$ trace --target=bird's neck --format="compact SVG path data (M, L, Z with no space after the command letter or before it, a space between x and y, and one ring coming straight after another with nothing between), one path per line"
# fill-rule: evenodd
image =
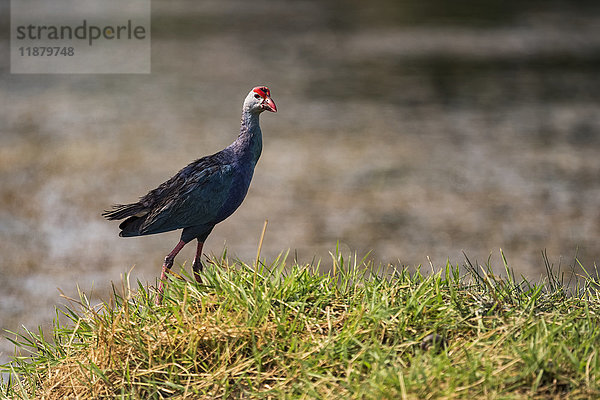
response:
M262 149L262 135L259 123L259 114L249 112L248 110L244 110L242 114L240 133L233 145L237 153L242 157L248 157L254 166L256 164L260 156Z

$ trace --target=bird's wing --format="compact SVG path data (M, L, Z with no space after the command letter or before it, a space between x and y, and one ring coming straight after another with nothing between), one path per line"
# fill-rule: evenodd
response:
M233 165L220 162L212 157L206 157L192 163L180 171L170 179L139 200L144 205L148 211L144 222L140 228L140 234L146 234L155 233L211 223L215 218L227 200L233 180L234 170Z

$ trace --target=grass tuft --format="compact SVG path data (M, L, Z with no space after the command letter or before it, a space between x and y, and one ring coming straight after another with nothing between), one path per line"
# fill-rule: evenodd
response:
M426 274L403 267L384 266L336 251L332 256L331 272L322 275L317 264L287 264L287 254L282 254L270 264L259 263L258 268L222 257L213 257L203 272L203 284L175 278L170 280L161 306L154 305L153 289L140 284L131 289L127 277L108 302L93 306L81 291L70 307L58 309L51 338L40 330L8 333L17 350L13 360L0 368L11 377L0 385L0 395L11 399L118 398L146 399L293 398L419 399L434 398L596 398L600 396L600 345L598 280L590 275L582 276L570 291L561 276L543 255L548 277L539 284L515 277L502 253L506 276L494 275L490 266L475 265L466 257L465 273L449 263L439 271Z

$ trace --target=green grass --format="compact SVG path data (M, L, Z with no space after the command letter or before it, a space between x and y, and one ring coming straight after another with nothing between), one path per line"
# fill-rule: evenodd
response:
M161 306L154 306L154 291L140 284L133 291L126 281L108 302L92 307L83 292L73 307L59 309L51 338L31 331L11 335L17 351L14 361L1 367L13 377L0 385L0 395L11 399L32 398L56 399L73 398L193 399L260 398L285 399L308 398L392 399L465 398L598 398L600 394L600 302L595 279L584 275L570 291L547 261L548 278L538 284L515 278L507 266L503 279L491 273L490 268L474 265L468 260L463 270L449 264L435 272L376 266L371 262L335 253L332 258L331 273L319 273L319 266L288 263L283 255L257 271L243 262L214 258L206 266L202 284L171 278Z

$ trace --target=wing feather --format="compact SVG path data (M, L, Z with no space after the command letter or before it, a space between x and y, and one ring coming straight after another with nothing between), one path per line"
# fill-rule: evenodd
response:
M188 172L183 170L175 176L172 182L168 181L141 199L141 204L147 203L150 210L139 230L141 234L146 234L162 232L199 225L209 224L214 221L227 199L233 180L233 167L228 164L212 163L203 168Z
M122 236L134 236L165 232L178 229L204 225L213 225L219 222L218 217L221 210L225 207L233 185L236 180L235 175L236 171L232 163L233 158L231 154L226 154L228 148L218 153L201 158L189 164L168 180L149 192L136 203L114 206L112 210L102 213L108 219L125 219L120 225Z

